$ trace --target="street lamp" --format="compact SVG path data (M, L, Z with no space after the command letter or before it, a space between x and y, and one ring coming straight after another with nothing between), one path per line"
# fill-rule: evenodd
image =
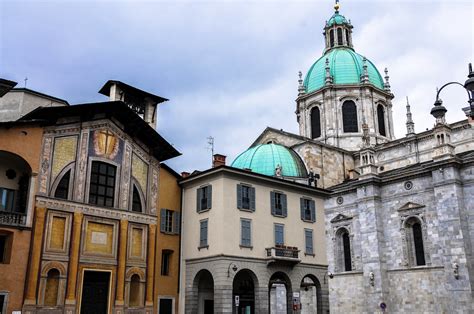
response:
M469 63L469 69L468 78L464 84L464 85L458 82L451 82L447 83L440 88L437 92L435 101L434 106L431 110L431 114L439 121L439 119L443 119L447 109L442 105L442 101L439 97L440 92L447 86L454 84L459 85L466 89L468 97L468 101L470 108L470 117L474 119L474 73L472 69L472 65L473 64Z

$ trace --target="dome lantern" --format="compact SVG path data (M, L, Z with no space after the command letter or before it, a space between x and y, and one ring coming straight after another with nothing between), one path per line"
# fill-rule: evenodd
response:
M337 47L343 47L352 48L352 29L353 27L350 22L344 16L339 13L339 9L340 7L338 1L334 7L335 11L331 18L327 21L324 29L324 33L326 40L326 45L325 52Z

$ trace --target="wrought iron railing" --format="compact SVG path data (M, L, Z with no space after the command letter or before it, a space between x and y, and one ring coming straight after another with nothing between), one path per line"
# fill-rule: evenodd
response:
M10 212L0 211L0 224L7 225L22 226L26 225L26 218L27 218L26 214L14 212Z
M281 246L276 246L274 247L266 248L267 256L268 257L279 258L283 258L298 259L299 257L299 251L297 247Z

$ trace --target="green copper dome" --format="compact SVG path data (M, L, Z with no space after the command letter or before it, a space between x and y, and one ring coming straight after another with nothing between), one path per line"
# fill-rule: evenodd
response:
M333 84L337 85L350 84L360 84L360 78L363 73L363 56L346 47L340 47L338 48L334 48L328 51L313 64L305 77L304 84L307 93L317 90L325 86L325 77L326 73L325 69L326 65L326 57L329 61L330 73L333 79ZM379 72L371 61L366 60L369 82L377 88L383 89L384 85L382 77Z
M349 23L343 15L340 15L338 11L336 11L333 15L326 23L326 25L327 27L336 24L336 25L349 24Z
M243 169L250 169L254 172L270 176L275 176L275 169L279 166L281 166L282 176L287 177L307 177L306 169L300 157L291 149L284 146L271 143L273 144L261 144L250 148L238 156L231 165L233 167Z

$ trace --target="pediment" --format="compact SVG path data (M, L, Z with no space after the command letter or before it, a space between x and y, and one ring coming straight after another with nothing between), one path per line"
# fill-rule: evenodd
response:
M417 209L425 207L425 205L420 204L412 202L407 202L407 203L398 209L398 211L404 211Z
M333 219L329 222L334 223L338 222L352 219L353 218L342 214L338 214L337 216L333 218Z

